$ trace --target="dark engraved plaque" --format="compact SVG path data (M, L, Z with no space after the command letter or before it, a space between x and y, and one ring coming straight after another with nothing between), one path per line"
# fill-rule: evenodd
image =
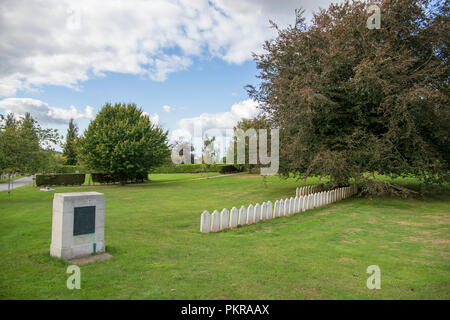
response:
M95 233L95 212L96 206L88 206L86 207L74 207L74 225L73 236L86 234Z

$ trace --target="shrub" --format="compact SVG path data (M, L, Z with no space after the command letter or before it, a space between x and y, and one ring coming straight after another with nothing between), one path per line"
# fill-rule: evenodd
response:
M85 174L40 174L36 175L36 185L39 186L49 186L54 185L52 186L61 185L81 185L84 183L85 179Z
M115 178L108 174L98 173L92 173L91 175L93 183L103 183L101 184L108 183L106 184L112 183L116 183L120 181L117 179L113 179Z
M208 164L210 165L202 164L178 164L180 165L164 166L158 167L153 169L151 173L187 173L210 172L220 172L220 168L225 166L229 166L226 164Z
M104 184L115 183L122 181L120 179L110 174L98 173L92 173L91 176L94 183L100 183ZM148 180L148 174L138 174L132 179L130 179L126 182L143 182Z
M220 171L218 172L223 173L232 173L239 172L238 168L234 167L236 166L230 165L226 165L221 167L220 166Z

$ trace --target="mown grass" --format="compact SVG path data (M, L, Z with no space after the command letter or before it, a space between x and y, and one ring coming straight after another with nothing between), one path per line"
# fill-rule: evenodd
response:
M149 181L154 182L166 182L175 181L190 180L194 180L216 176L221 174L217 172L206 172L204 173L198 173L194 174L190 173L185 173L163 174L148 174ZM93 182L92 178L90 173L85 174L85 179L84 186L92 186L96 185L101 186L101 183Z
M108 186L56 187L56 192L97 191L105 194L106 202L105 240L112 259L81 266L81 290L68 290L66 286L68 262L49 257L53 192L41 192L38 188L26 187L15 189L9 200L6 192L0 192L0 298L5 299L450 299L450 204L448 195L437 194L421 199L373 198L351 199L291 216L216 234L200 234L199 229L200 215L203 210L213 210L293 196L299 183L293 179L282 180L276 177L263 179L255 175L242 174L206 179L194 174L150 175L150 182L144 185ZM381 290L368 290L366 286L366 270L369 265L378 265L381 269ZM309 178L307 184L317 183L317 179Z

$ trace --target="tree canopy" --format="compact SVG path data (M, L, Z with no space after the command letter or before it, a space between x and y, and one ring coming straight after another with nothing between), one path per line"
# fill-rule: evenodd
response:
M450 140L449 142L450 122L448 75L448 48L449 36L448 1L436 2L413 0L384 0L369 3L378 5L381 10L381 29L367 29L366 22L371 14L367 11L369 4L365 2L349 2L334 4L314 16L312 25L307 26L300 10L296 12L296 23L285 29L279 29L277 38L264 44L264 53L254 56L261 81L258 87L248 86L249 95L259 102L273 127L280 128L280 171L285 174L293 173L298 176L317 175L329 175L333 185L345 185L352 177L358 182L371 178L366 174L376 172L394 177L411 174L427 181L449 181Z
M40 126L35 119L34 120L28 112L22 117L16 118L11 112L5 117L0 114L0 171L8 173L31 173L44 172L54 168L53 150L53 146L59 143L60 138L56 129L45 129Z
M149 116L145 114L134 104L112 104L106 103L88 127L83 136L79 138L79 162L84 164L89 170L109 174L123 183L129 180L134 180L142 176L146 177L151 167L155 167L161 165L170 153L167 141L168 132L150 122Z
M73 119L70 119L66 137L66 141L64 145L63 155L64 155L66 165L76 165L77 163L76 141L78 137L78 128L76 124L74 123Z

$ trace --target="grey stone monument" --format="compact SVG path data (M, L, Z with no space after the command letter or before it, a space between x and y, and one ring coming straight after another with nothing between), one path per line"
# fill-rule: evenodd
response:
M49 255L67 260L105 251L104 230L105 208L105 203L104 194L96 192L77 192L75 193L58 193L54 194L53 204L52 225L52 237Z

